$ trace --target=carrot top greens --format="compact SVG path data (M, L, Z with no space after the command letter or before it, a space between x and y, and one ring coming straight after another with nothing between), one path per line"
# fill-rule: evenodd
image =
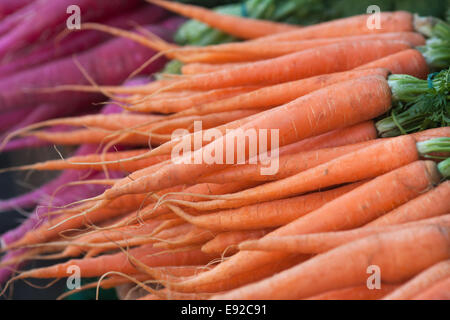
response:
M389 84L391 88L396 106L394 107L390 116L378 121L376 125L379 132L382 137L388 137L397 136L401 134L406 134L432 128L450 126L450 106L448 102L449 98L450 80L450 69L446 69L436 74L430 74L427 80L422 80L406 75L394 75L389 77Z

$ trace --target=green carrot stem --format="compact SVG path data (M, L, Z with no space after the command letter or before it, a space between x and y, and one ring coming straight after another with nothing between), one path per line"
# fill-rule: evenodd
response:
M434 153L449 153L450 151L450 138L446 137L441 137L443 138L436 138L421 142L417 143L417 148L420 154L425 156Z
M420 47L416 48L421 52L430 68L437 70L449 67L450 65L450 39L446 40L442 40L437 38L433 38L428 40L425 46Z
M445 179L449 179L450 177L450 158L447 158L447 159L443 161L438 164L438 169L441 174Z
M408 75L399 75L397 74L389 76L388 83L391 89L392 93L393 100L396 101L411 102L419 95L429 92L429 86L427 81Z

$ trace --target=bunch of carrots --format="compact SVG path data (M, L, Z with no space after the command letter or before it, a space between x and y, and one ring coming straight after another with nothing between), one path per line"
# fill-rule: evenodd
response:
M64 263L18 272L4 285L3 294L15 280L34 278L51 279L68 277L70 268L77 265L82 277L100 279L63 295L90 288L111 288L131 284L147 292L141 299L153 300L168 299L450 299L450 157L449 95L448 24L431 18L420 18L406 12L381 12L380 28L367 28L367 14L304 27L218 14L205 8L159 0L148 0L155 5L203 22L245 41L204 47L177 47L148 32L137 33L93 23L84 23L83 28L103 31L134 41L184 63L183 75L167 75L149 84L120 87L71 85L40 89L47 94L64 91L86 91L104 94L122 108L124 112L51 120L25 127L7 136L0 147L20 136L31 136L58 145L96 144L99 148L89 154L2 170L81 170L103 174L60 186L67 187L103 186L105 190L99 195L48 207L39 225L13 241L3 241L2 252L18 253L0 265L12 269L28 260L68 258ZM371 290L367 285L368 270L375 265L380 271L380 287ZM275 173L261 174L268 165L263 159L279 163ZM271 148L255 147L247 132L257 131L256 146L264 142ZM190 150L180 153L178 149L181 142ZM57 131L62 124L71 130Z

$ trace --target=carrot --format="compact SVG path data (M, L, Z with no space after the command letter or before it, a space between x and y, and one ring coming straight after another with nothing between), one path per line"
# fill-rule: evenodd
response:
M210 240L214 239L215 235L214 233L206 229L196 228L198 227L193 227L190 231L185 234L182 234L177 237L161 242L153 244L155 248L167 249L172 249L183 248L196 245L202 245Z
M99 114L65 118L48 120L31 125L14 132L15 135L28 131L44 127L59 125L90 127L102 128L108 130L117 130L133 126L154 122L162 119L162 117L157 115L143 115L127 113L119 113L117 114Z
M372 121L368 121L355 125L335 130L313 137L301 140L295 143L286 146L280 149L280 155L294 152L311 150L348 144L374 139L377 137L376 129ZM162 145L156 149L144 154L127 159L123 159L123 163L144 159L151 155L160 155L169 154L179 141L172 141ZM246 118L237 120L227 124L214 128L214 130L218 130L224 134L226 134L226 129L235 129L246 123L250 122L251 120L255 119L260 115L253 115ZM189 135L192 150L196 150L199 148L194 142L193 144L194 132ZM98 165L112 164L116 163L113 161L109 162L104 162L98 163ZM211 130L205 130L203 135L208 135ZM435 134L440 134L437 130ZM204 141L202 145L207 145Z
M93 233L88 233L79 237L79 238L73 241L73 243L67 246L62 254L63 256L70 257L78 256L80 254L92 244L105 243L111 242L111 246L106 249L112 249L117 248L116 243L123 240L129 240L136 236L142 236L150 233L163 222L159 221L154 221L140 225L135 225ZM125 244L130 246L130 241Z
M222 295L216 295L211 299L284 299L303 298L319 293L351 286L356 286L365 284L367 280L367 268L373 264L381 269L380 280L389 283L398 283L406 280L432 265L450 257L450 247L449 236L450 228L444 228L437 226L423 226L392 232L388 232L362 239L342 246L323 254L317 256L305 262L265 280L237 289Z
M450 137L450 127L443 127L439 128L429 129L427 130L414 133L410 134L418 141L423 141L444 137Z
M398 32L414 32L413 18L412 14L404 11L397 11L395 12L382 12L380 15L380 24L381 28L368 28L367 23L370 15L360 15L347 18L333 20L333 21L321 23L296 30L288 32L262 37L254 41L262 41L266 42L273 41L300 41L304 40L325 38L372 34Z
M377 300L383 297L391 292L396 289L399 285L386 284L382 283L380 289L368 289L367 285L335 290L316 295L312 297L307 298L306 300Z
M16 248L33 244L45 242L55 238L62 232L67 230L79 228L87 224L97 223L97 222L116 217L126 212L134 210L145 204L149 200L147 194L141 194L139 195L126 195L111 202L103 208L92 212L92 214L84 216L80 216L70 219L70 222L65 223L64 226L54 226L62 221L66 221L68 217L73 217L69 214L60 216L45 223L36 229L29 232L21 239L10 245L11 248Z
M255 203L279 199L301 194L344 183L354 182L378 176L413 162L419 159L419 154L417 150L415 139L409 136L400 136L400 137L378 141L366 147L344 155L289 177L249 189L233 194L218 196L213 200L195 203L173 200L171 202L200 210L209 210L229 208L234 208Z
M361 183L355 183L349 185L327 191L313 193L302 196L281 200L259 203L254 205L241 207L236 209L220 211L204 215L192 216L185 213L179 210L174 212L191 224L210 230L221 231L254 230L264 228L278 227L291 222L304 215L317 209L323 205L329 202L361 185Z
M138 299L139 300L205 300L212 296L210 295L212 294L186 294L173 292L167 289L163 289L155 292L156 293L149 294L145 296Z
M247 109L275 107L287 103L314 91L342 81L345 81L365 76L378 74L382 76L387 77L388 72L383 69L376 69L372 70L350 71L339 73L322 75L290 82L283 83L276 85L264 87L258 90L227 99L193 107L184 111L179 112L176 116L178 117L197 114L206 114L216 112L229 111L237 109Z
M248 63L244 62L232 62L230 63L217 64L203 63L191 63L183 65L181 69L181 73L184 75L191 75L207 73L214 72L231 68L244 66Z
M404 50L360 66L355 70L360 70L376 68L385 68L389 70L393 74L408 74L415 77L422 79L426 79L429 72L428 64L423 56L418 50L412 49L407 49L409 50Z
M131 172L168 160L170 156L169 155L157 156L131 162L123 162L118 161L113 163L114 161L136 156L146 153L149 150L143 149L136 150L122 151L114 152L110 152L103 154L92 154L84 156L75 156L67 158L63 160L50 160L20 167L12 168L8 170L65 170L69 169L74 170L102 170L104 165L99 165L96 162L107 161L112 162L104 166L109 170L113 170Z
M419 161L376 178L351 191L316 210L282 227L267 235L266 238L277 236L282 236L342 230L356 228L406 202L417 196L440 179L434 162L425 162ZM236 288L249 282L249 273L255 282L257 274L252 275L259 268L269 265L275 261L281 261L289 255L278 252L274 253L241 251L226 261L218 265L214 270L208 271L192 279L176 284L175 290L185 292L216 292Z
M405 284L401 286L391 293L383 298L383 300L406 300L410 299L442 280L446 278L450 277L450 260L446 260L430 267L416 276Z
M262 237L272 230L267 229L262 230L240 231L233 231L221 233L216 236L211 240L202 246L201 251L207 254L213 255L217 255L228 254L236 252L237 246L242 242L251 239L258 239Z
M198 89L207 90L248 85L275 84L306 78L318 75L350 70L370 62L397 52L411 48L408 43L400 41L367 40L355 43L347 42L328 45L298 52L272 59L246 64L242 66L210 73L190 76L186 79L178 81L166 87L161 91L187 89Z
M252 86L245 87L227 88L201 92L184 97L163 99L159 99L155 100L151 99L134 105L130 107L130 110L138 112L157 112L166 114L171 113L180 112L195 106L204 104L219 100L225 99L257 90L260 87Z
M273 128L274 124L279 128L280 147L303 139L321 134L332 130L349 126L368 120L387 111L390 105L390 91L385 79L377 76L373 76L340 83L314 92L283 106L265 112L240 128L244 133L249 129ZM219 164L205 165L172 163L165 166L150 176L139 174L139 178L120 187L114 186L96 199L101 200L110 200L124 194L149 192L162 189L175 184L180 184L195 180L200 176L214 171L225 166ZM193 156L188 155L179 160L189 160L199 155L210 154L218 147L223 148L228 135L225 136L194 152ZM327 108L329 96L334 96L333 108ZM364 106L364 112L361 112L359 101L369 101ZM223 163L227 162L222 158ZM238 139L240 135L235 135ZM99 206L103 205L100 201Z
M211 184L213 183L198 184L187 187L182 194L173 193L173 196L177 195L179 198L194 201L196 201L196 197L191 195L199 194L210 195L225 194L231 192L234 190L240 190L244 189L249 186L254 185L254 183L244 181L244 182L233 183L225 184ZM126 223L135 223L138 219L145 220L151 218L156 218L170 212L169 208L161 207L156 208L155 204L151 204L148 206L143 208L138 213L133 213L131 217L126 217L116 226L120 225L124 225ZM171 197L170 193L168 196Z
M138 126L134 129L124 129L123 133L92 128L86 129L81 129L65 132L60 132L38 131L25 134L30 136L34 136L42 140L49 141L56 144L69 145L85 143L100 144L104 142L115 142L117 139L117 144L130 145L138 145L159 144L172 140L171 134L158 134L152 132L158 130L165 132L170 131L170 129L181 129L194 127L195 121L200 121L202 126L206 129L215 127L222 124L256 114L260 111L258 110L235 110L235 111L212 114L201 116L197 116L174 119L142 127Z
M382 40L400 40L409 42L414 46L424 45L425 41L424 37L418 33L410 32L396 32L389 33L362 35L354 35L345 37L325 38L297 41L283 41L272 42L270 46L265 42L258 42L252 41L233 43L228 43L203 47L183 47L174 51L180 54L178 58L182 61L189 64L183 66L182 70L183 74L192 74L197 72L189 67L191 63L208 63L211 65L204 65L210 67L215 66L219 68L233 62L246 62L273 58L288 54L321 46L347 41ZM236 54L235 58L232 55L226 64L222 61L217 62L217 54Z
M107 251L118 249L118 246L123 247L132 247L151 244L156 248L164 249L164 246L157 246L158 243L167 243L168 241L172 242L176 241L180 234L189 233L195 229L193 226L181 223L181 224L166 228L159 232L156 232L163 226L163 222L159 224L151 230L151 233L145 234L145 230L138 233L129 234L128 239L119 238L114 241L111 239L106 242L96 242L96 238L86 244L80 243L81 247L74 243L71 247L67 247L63 253L64 256L73 256L80 252L80 249L88 249L85 257L95 257ZM189 234L192 236L183 243L192 244L197 244L197 242L201 242L201 236ZM116 235L112 238L117 238L117 233Z
M229 15L225 15L214 12L214 11L191 5L159 0L146 0L149 2L184 16L201 21L213 27L236 37L246 39L252 39L271 34L299 29L299 27L285 24L240 17Z
M129 262L127 256L121 252L116 254L100 256L95 258L70 260L66 262L51 266L24 272L14 279L35 278L60 278L70 276L67 272L68 268L72 266L79 266L82 277L91 277L100 276L104 273L114 271L125 273L136 273L135 267ZM134 249L129 250L129 254L138 259L149 267L176 266L204 264L209 262L213 257L206 255L199 250L195 250L175 252L166 252L151 247L151 244Z
M47 141L54 144L63 145L78 145L83 143L94 144L100 144L104 142L111 142L115 139L112 135L113 131L107 131L100 129L79 129L65 132L36 131L38 132L27 133L27 136L33 136L41 140ZM149 138L144 135L136 134L135 135L124 138L120 141L120 144L132 146L143 146L148 145Z
M68 297L73 294L80 292L84 290L96 288L98 287L104 289L109 289L117 287L121 285L139 282L144 282L152 279L151 277L145 274L140 274L132 275L133 280L128 278L120 277L114 274L107 278L104 278L99 284L99 281L92 282L82 285L80 288L71 290L64 293L57 297L57 300L62 300Z
M447 277L447 278L443 280L426 290L424 292L413 297L413 300L450 300L450 277Z
M390 212L367 224L366 227L381 227L389 225L400 224L429 218L439 216L450 212L450 205L448 200L450 196L450 181L445 181L435 188L420 196L410 201Z
M273 181L286 178L315 167L344 155L348 154L379 142L376 140L368 141L339 147L333 148L327 148L316 150L283 155L279 157L278 162L279 169L276 173L268 175L262 175L261 172L266 165L261 163L255 164L237 165L199 178L198 182L209 182L224 183L240 181L244 179L248 181Z
M332 249L340 245L382 232L395 231L407 227L428 224L433 224L445 226L450 226L450 215L446 215L441 218L436 218L428 219L397 225L368 228L364 227L347 231L332 232L291 236L266 238L255 241L250 241L239 244L239 250L253 250L274 251L300 253L305 254L322 253Z

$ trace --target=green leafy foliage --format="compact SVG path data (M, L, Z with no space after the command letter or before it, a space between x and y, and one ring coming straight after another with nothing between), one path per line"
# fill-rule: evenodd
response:
M450 86L450 69L447 69L434 76L433 80L426 81L422 81L430 84L425 93L418 94L416 98L406 103L402 101L397 102L390 116L377 122L376 126L381 136L386 137L396 136L401 134L405 134L438 127L450 126L450 106L449 102Z
M214 9L216 12L239 16L246 16L252 18L266 20L277 21L286 23L307 25L322 21L321 17L321 13L324 9L321 0L247 0L242 2L218 7ZM178 44L185 45L198 45L202 46L206 45L222 43L239 40L235 38L195 20L190 20L183 25L178 31L175 36L175 40Z
M223 5L214 9L221 13L282 22L287 23L304 25L308 25L324 21L366 13L369 6L374 5L379 6L382 11L405 10L424 16L432 16L445 18L449 6L448 1L436 0L319 0L250 0L235 2L237 1L215 1L183 0L179 2L192 3L204 6L209 6L216 4L232 3L227 5ZM197 21L191 20L181 27L175 38L176 42L180 44L201 45L205 45L236 41L236 39Z

